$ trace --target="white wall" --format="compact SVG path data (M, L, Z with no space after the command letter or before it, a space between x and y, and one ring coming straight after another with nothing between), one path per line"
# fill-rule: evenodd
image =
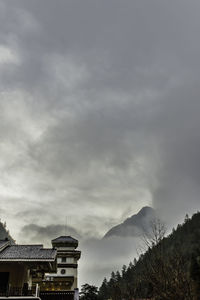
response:
M62 277L70 276L77 277L77 269L73 268L58 268L57 276L64 276ZM65 269L66 273L65 271L65 274L61 274L61 270L64 269Z

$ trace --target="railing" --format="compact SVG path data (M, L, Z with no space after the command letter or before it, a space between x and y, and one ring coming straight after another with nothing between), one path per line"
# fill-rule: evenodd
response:
M7 296L5 297L14 296L36 296L36 290L34 289L27 288L13 287L1 288L0 286L0 297L2 297Z
M40 294L40 298L43 300L74 300L74 295L75 295L74 291L41 291Z
M6 288L1 288L0 286L0 297L27 297L25 296L32 297L40 297L41 300L74 300L79 298L75 295L78 295L78 292L72 291L40 291L39 293L39 289L37 285L36 288L31 289L29 288L10 287Z

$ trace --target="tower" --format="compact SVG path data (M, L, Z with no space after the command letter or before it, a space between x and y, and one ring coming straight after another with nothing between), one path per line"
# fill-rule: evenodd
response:
M78 272L78 261L81 255L81 251L75 250L78 246L78 240L77 240L70 236L61 236L52 240L52 245L57 251L57 273L51 274L46 275L46 283L49 282L46 286L48 290L59 290L72 291L78 287L78 278L77 280Z

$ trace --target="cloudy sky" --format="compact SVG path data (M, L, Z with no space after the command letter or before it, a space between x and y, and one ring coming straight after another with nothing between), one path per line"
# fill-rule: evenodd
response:
M0 0L0 7L0 209L1 220L6 221L12 235L20 242L50 239L59 232L64 233L66 223L71 229L70 233L83 237L101 237L110 227L137 212L143 205L153 205L170 223L175 223L200 208L200 38L199 0L69 0Z

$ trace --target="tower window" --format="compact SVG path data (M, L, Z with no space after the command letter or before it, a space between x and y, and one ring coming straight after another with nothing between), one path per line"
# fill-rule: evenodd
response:
M61 269L61 273L63 276L66 272L66 270L65 269Z
M61 260L62 262L66 262L66 257L62 257Z

